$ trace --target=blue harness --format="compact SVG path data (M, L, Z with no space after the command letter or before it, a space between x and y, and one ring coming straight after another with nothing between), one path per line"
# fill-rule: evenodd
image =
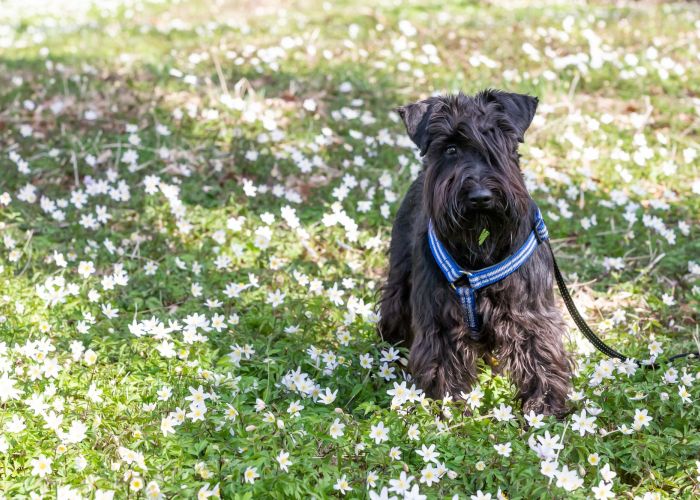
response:
M468 271L461 269L437 237L431 219L428 226L428 241L431 252L438 266L456 293L459 301L465 311L465 320L470 329L472 339L477 341L480 337L480 321L476 305L476 292L509 276L525 264L541 242L548 240L549 236L547 229L539 208L535 208L534 226L526 240L518 250L501 262L477 271ZM458 285L457 281L466 276L467 285Z

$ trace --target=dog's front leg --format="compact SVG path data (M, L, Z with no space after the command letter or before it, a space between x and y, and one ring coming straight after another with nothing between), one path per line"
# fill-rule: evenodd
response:
M476 353L458 341L454 341L455 333L447 330L434 327L422 329L415 339L410 352L409 369L420 387L425 391L426 395L434 399L443 399L448 393L454 398L459 398L462 391L468 392L476 378Z
M543 314L536 323L530 318L523 318L527 321L508 321L500 325L498 337L501 341L498 351L499 359L502 368L509 372L518 389L524 413L533 412L548 415L564 416L567 412L566 400L570 389L571 365L570 358L563 345L561 332L565 329L558 313Z
M379 333L384 341L405 347L410 347L412 338L411 325L411 314L409 301L410 295L410 277L411 265L409 256L405 256L402 261L398 258L393 259L386 284L382 287L382 297L380 303L381 316L378 326Z
M476 362L480 354L474 345L468 341L463 319L464 313L453 291L445 281L431 254L425 234L421 234L418 239L421 243L414 255L413 262L414 273L410 299L414 337L409 356L409 369L420 387L429 398L442 399L448 393L454 398L459 398L462 391L468 392L476 379L477 373Z

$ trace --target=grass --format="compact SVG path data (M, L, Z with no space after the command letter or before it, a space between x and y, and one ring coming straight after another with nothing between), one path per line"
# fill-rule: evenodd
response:
M392 218L420 163L392 109L434 93L501 88L540 96L541 106L520 153L528 186L545 215L560 263L590 324L617 348L641 360L693 349L698 334L700 174L698 164L700 8L695 4L650 2L528 5L524 2L321 2L315 1L261 2L159 2L6 4L0 13L0 287L0 497L11 498L286 498L365 497L382 492L403 497L402 478L426 497L603 498L690 498L700 494L700 373L697 362L683 360L655 371L639 369L629 374L594 353L572 326L570 348L579 361L569 418L530 426L514 400L514 387L485 368L471 403L394 399L388 392L407 379L397 353L376 339L374 306L384 273ZM429 465L422 455L431 445L438 454Z

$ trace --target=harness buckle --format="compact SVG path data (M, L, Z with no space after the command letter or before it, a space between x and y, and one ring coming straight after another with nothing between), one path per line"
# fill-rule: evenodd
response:
M470 277L471 273L464 271L463 272L455 281L451 283L452 287L456 290L456 286L460 286L465 285L471 287ZM463 282L466 281L466 283ZM462 282L461 284L459 283Z

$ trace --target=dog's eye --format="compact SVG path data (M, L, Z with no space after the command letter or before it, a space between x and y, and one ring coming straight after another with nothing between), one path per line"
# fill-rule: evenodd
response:
M449 156L453 156L457 154L457 149L455 146L451 145L445 149L445 155Z

